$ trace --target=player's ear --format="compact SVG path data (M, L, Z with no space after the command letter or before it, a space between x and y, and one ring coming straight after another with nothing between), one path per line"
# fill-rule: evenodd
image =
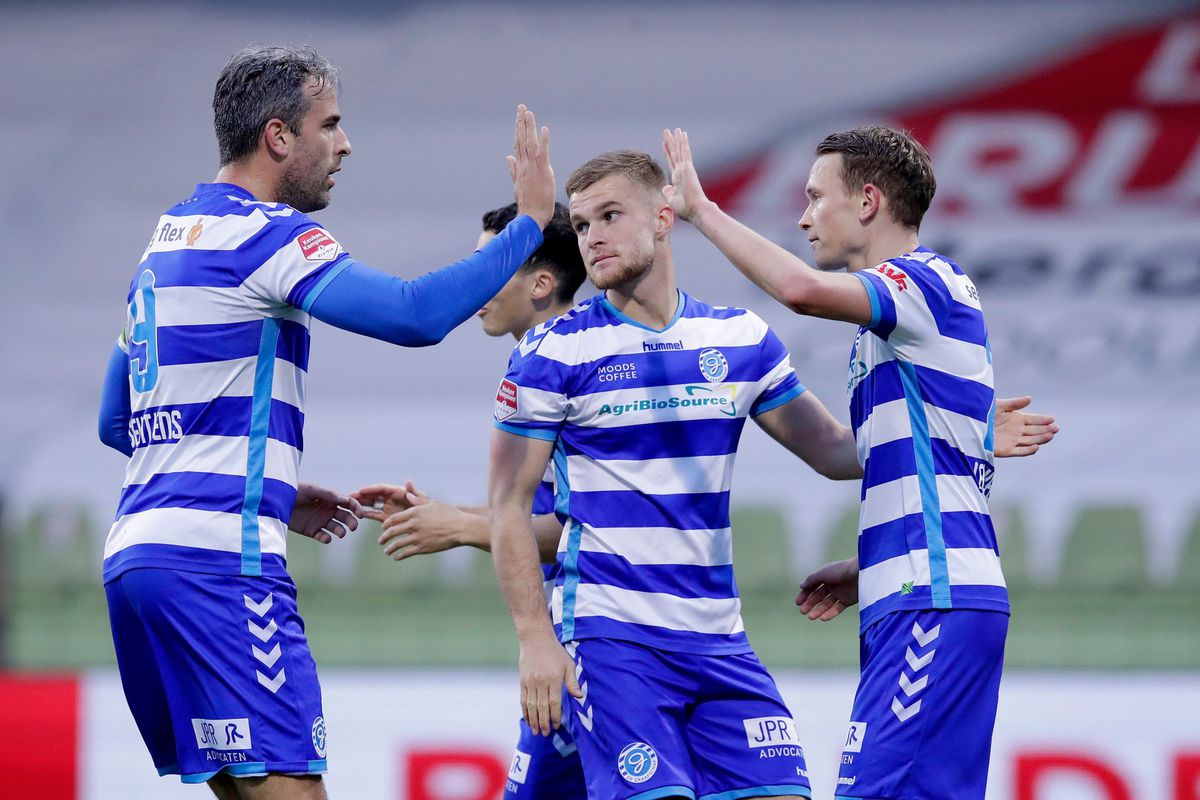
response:
M292 137L292 133L286 124L281 119L273 118L266 123L263 131L262 142L268 154L277 161L285 159L289 154Z
M529 287L529 299L535 302L539 300L544 300L554 293L554 286L555 282L554 275L547 269L540 269L533 274L533 282Z
M885 197L878 186L869 183L864 185L860 198L858 214L861 223L866 224L872 221L879 213L885 201Z
M673 209L669 204L661 204L657 210L655 239L664 239L668 237L674 224L675 216Z

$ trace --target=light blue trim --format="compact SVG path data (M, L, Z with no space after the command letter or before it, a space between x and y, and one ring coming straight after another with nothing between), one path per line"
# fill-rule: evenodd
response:
M700 800L737 800L741 798L797 795L802 797L811 798L811 789L800 785L765 785L700 796Z
M786 391L782 394L765 402L751 410L751 416L755 417L779 407L801 395L807 390L803 385L797 384L798 385Z
M639 794L630 796L627 800L657 800L658 798L673 797L685 797L691 800L695 800L696 796L694 792L691 788L682 785L661 787Z
M869 328L873 328L879 324L881 316L881 307L876 288L869 277L859 272L851 273L862 282L866 289L869 299L871 311L871 318L869 322L865 327Z
M941 511L931 444L923 397L920 390L915 368L912 363L896 360L909 413L915 462L920 491L930 571L931 597L934 608L943 609L952 608L945 544L942 532Z
M565 519L570 516L570 503L569 482L567 472L567 460L561 439L556 442L553 458L555 473L555 513Z
M221 772L225 772L231 775L267 775L266 762L245 762L236 764L225 765L220 769L209 772L184 774L179 777L183 784L197 784L206 782Z
M529 438L534 438L549 441L555 441L558 437L558 432L540 429L528 429L515 426L509 424L494 420L494 427L509 433Z
M180 774L180 768L178 763L173 763L165 767L157 768L158 775L161 777L172 774Z
M197 784L206 782L221 772L236 776L257 776L273 774L296 775L302 775L323 773L328 771L327 760L321 759L308 761L305 769L289 770L274 768L268 770L266 762L248 762L225 765L214 771L202 773L192 773L181 775L179 780L186 784Z
M848 796L836 795L835 796L834 800L863 800L862 798L852 797Z
M301 304L301 310L308 313L318 297L325 288L339 275L353 263L353 259L348 257L343 259L340 263L331 268L309 292Z
M677 306L674 316L663 329L655 329L634 320L616 308L607 298L606 292L601 297L601 301L611 313L624 323L629 324L638 328L656 333L662 333L668 330L681 318L685 305L685 295L677 288Z
M987 421L987 427L984 444L985 452L994 453L994 434L996 410L996 403L994 398L989 410Z
M281 326L277 318L265 318L256 365L250 423L244 500L241 512L242 521L241 572L242 576L262 576L262 557L258 514L262 498L276 350Z
M563 562L563 585L561 641L568 642L574 640L575 628L575 607L579 578L578 562L582 529L582 525L568 516L569 529L566 553ZM563 446L560 441L556 446L554 456L556 483L556 493L569 501L570 489L567 459Z

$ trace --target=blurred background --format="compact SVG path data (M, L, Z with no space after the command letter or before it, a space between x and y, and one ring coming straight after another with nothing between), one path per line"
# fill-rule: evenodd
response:
M989 798L1200 799L1200 500L1194 454L1200 442L1200 7L1186 2L751 2L729 3L294 2L280 9L217 1L169 4L0 3L0 67L5 75L1 215L9 242L0 312L12 330L0 342L5 371L0 419L0 701L10 720L0 740L5 796L88 798L204 796L155 776L120 695L99 574L101 548L123 480L123 458L98 443L95 419L104 364L123 321L127 286L157 216L217 172L210 102L215 77L231 53L251 42L309 42L342 68L344 125L353 146L322 222L359 261L412 278L471 252L483 212L512 199L506 166L515 104L526 102L550 128L559 186L578 163L604 150L633 147L659 154L663 126L688 128L702 179L723 208L806 258L807 243L797 230L813 146L824 134L870 121L909 128L930 148L940 184L921 241L957 260L980 288L991 336L999 395L1033 394L1035 409L1056 415L1063 433L1034 459L1000 462L991 497L1013 609ZM289 562L327 694L333 790L341 796L472 800L497 796L516 731L515 638L487 555L466 550L394 563L383 555L372 526L327 547L293 537ZM342 490L410 479L434 497L463 504L483 502L492 398L513 342L485 337L471 319L435 348L404 351L314 323L302 477ZM748 425L734 483L735 564L751 641L780 682L797 718L818 798L830 796L858 668L854 615L821 626L801 620L792 603L798 581L819 564L853 554L858 486L821 480ZM752 307L782 335L801 380L845 421L849 325L794 317L753 287L684 223L672 237L681 287L708 302ZM23 794L17 773L40 763L37 794Z

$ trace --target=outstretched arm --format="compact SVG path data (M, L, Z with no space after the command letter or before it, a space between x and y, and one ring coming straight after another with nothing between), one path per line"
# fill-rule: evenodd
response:
M756 423L774 439L803 460L818 473L835 480L862 478L863 471L858 459L854 439L850 428L840 423L811 392L806 391L794 399L778 407L755 417Z
M357 490L352 496L365 505L364 517L378 521L384 526L378 542L390 557L399 561L415 555L434 553L467 545L491 553L491 543L488 533L488 510L486 506L470 506L452 505L430 498L409 481L403 486L381 484ZM555 563L562 526L553 514L533 516L532 527L542 563Z
M687 220L719 249L726 258L748 278L778 301L797 313L867 325L872 319L870 299L860 279L847 274L817 271L794 255L732 218L706 197L694 166L687 133L679 129L664 131L664 150L671 172L672 184L664 188L664 194L677 216Z
M575 677L573 664L556 637L546 607L530 521L533 498L552 452L553 441L522 436L497 429L492 434L489 474L490 537L497 576L520 642L521 710L530 728L546 736L560 725L562 713L562 689L565 682L572 696L581 697Z
M548 129L542 128L539 135L534 115L522 105L518 107L513 155L508 157L519 214L500 234L473 255L450 266L410 281L369 268L350 259L330 281L317 285L298 305L316 318L343 329L405 346L425 346L439 343L451 330L471 316L497 293L542 242L541 229L549 222L554 210L555 179L548 152Z

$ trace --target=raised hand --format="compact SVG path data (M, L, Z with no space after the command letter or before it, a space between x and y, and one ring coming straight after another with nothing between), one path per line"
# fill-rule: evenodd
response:
M827 564L803 580L795 602L802 612L812 621L829 621L841 614L844 610L858 602L858 577L859 571L857 557Z
M534 114L523 105L518 105L512 155L506 157L514 184L514 192L519 214L526 214L533 217L543 229L553 216L556 189L554 172L549 160L548 143L549 135L548 128L542 127L539 134Z
M299 487L289 524L289 530L327 544L335 537L342 538L349 532L357 529L359 520L363 515L362 506L354 497L313 485L301 483Z
M663 133L663 147L671 175L671 184L663 188L663 194L677 216L685 220L691 220L699 207L709 202L703 190L694 166L687 132L677 128L673 132L667 128Z
M994 426L994 436L993 449L996 457L1023 457L1036 453L1041 445L1050 442L1059 430L1052 416L1027 413L1020 411L1031 403L1031 397L1025 396L1017 398L997 399Z

